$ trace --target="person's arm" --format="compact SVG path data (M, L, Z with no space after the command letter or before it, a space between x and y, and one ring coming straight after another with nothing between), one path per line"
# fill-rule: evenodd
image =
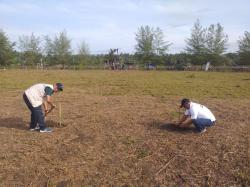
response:
M51 108L55 108L57 106L54 104L53 103L50 95L48 95L47 94L45 103L49 104L51 107Z
M55 106L52 101L51 95L53 94L53 89L50 87L45 87L45 104L47 104L47 110L48 108L48 104L52 107L50 108L55 108Z
M189 127L192 123L192 119L190 119L190 113L187 109L179 122L178 124L177 122L177 126L181 128L185 128Z
M193 120L197 118L198 112L197 108L194 106L195 107L191 107L189 110L190 118L182 123L180 126L181 128L185 128L190 126L193 122Z
M190 126L193 122L191 118L188 119L182 122L179 126L179 127L184 128L186 128Z
M43 107L46 114L48 111L48 106L47 101L45 101L43 103Z
M51 96L47 95L46 98L45 103L44 101L45 115L46 116L57 106L53 104L51 100ZM49 105L51 106L49 110L48 108L48 104Z
M187 118L188 120L188 115L185 115L185 113L177 124L177 126L179 126L185 121L186 121Z
M197 116L197 111L193 109L195 108L193 107L192 107L188 110L186 110L185 114L187 118L179 124L179 127L182 128L186 128L190 126L193 122L193 118L194 120Z
M53 104L51 96L53 94L53 90L52 88L47 86L44 91L45 91L44 104L43 102L45 112L45 116L53 110L53 109L57 106ZM49 107L50 104L50 109Z

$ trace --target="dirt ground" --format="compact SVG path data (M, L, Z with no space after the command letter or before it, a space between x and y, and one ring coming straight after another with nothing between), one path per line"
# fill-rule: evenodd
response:
M197 101L208 106L214 113L217 119L216 125L208 129L206 133L200 135L192 128L185 130L180 130L170 125L179 118L177 104L181 98L164 98L148 96L99 96L89 95L79 91L53 96L58 107L61 103L62 116L60 121L58 108L46 118L47 125L54 128L54 132L49 134L28 131L29 112L22 100L22 91L10 91L1 93L0 107L0 139L1 145L0 150L0 186L38 186L55 186L59 187L74 186L211 186L250 186L250 138L249 109L250 99L205 99Z

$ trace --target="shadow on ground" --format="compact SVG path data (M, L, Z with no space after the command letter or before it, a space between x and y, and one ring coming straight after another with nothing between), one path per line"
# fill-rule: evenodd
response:
M25 125L28 123L22 120L24 119L17 117L13 117L11 118L0 118L0 128L2 127L9 128L13 128L23 130L27 130L28 128L29 127Z
M0 118L0 129L1 127L8 128L13 128L21 130L27 130L29 127L29 122L25 121L22 120L24 119L17 117L14 117L10 118ZM61 124L57 122L51 120L47 120L49 121L46 121L46 126L51 127L62 128L67 126L67 125L63 123Z
M185 133L192 133L196 132L195 128L192 127L188 128L182 129L176 126L175 125L175 124L170 122L156 121L152 121L148 123L146 123L146 125L150 130L154 129L158 129L167 131L171 132L184 134Z

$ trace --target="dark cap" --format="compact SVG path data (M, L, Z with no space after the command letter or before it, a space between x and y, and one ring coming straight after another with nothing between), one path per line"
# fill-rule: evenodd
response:
M181 102L180 108L184 107L184 105L190 102L190 100L186 98L183 98Z
M63 84L61 83L56 83L57 88L59 91L63 91Z

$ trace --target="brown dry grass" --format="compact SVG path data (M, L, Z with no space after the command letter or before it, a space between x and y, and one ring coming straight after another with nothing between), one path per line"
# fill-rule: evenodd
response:
M172 95L166 97L137 94L130 95L122 94L112 95L96 94L95 88L85 88L70 90L70 80L64 93L54 96L54 100L57 104L61 103L62 109L62 126L59 125L59 111L55 110L47 119L48 126L54 127L54 132L50 134L45 134L27 131L29 119L29 114L22 100L22 89L7 89L1 90L0 111L0 140L1 144L0 159L0 186L142 186L248 186L250 182L250 159L249 145L250 137L249 110L250 100L242 98L218 98L200 97L198 101L212 109L219 121L204 134L197 134L192 128L184 131L173 128L170 124L178 119L178 112L177 105L181 97Z

